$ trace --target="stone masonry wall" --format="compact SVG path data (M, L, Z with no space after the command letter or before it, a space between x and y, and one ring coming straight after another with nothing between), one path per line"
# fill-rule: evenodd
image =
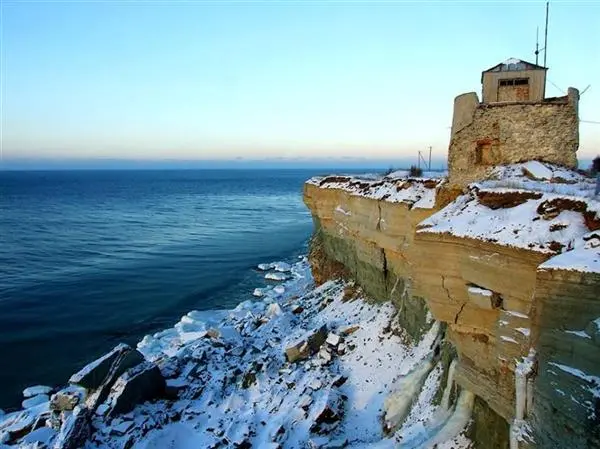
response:
M579 130L578 111L579 91L570 87L568 96L557 99L534 103L529 102L482 104L475 101L476 95L472 93L459 96L455 99L452 132L448 155L449 179L451 187L463 187L469 183L483 178L488 168L495 165L537 160L549 162L573 168L577 166L576 152L579 144Z

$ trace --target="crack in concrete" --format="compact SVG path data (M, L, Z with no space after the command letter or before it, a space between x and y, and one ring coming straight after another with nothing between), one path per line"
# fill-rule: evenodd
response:
M456 314L454 320L454 324L457 324L458 320L459 317L467 303L468 302L464 302L461 306L459 311Z
M454 302L453 298L451 297L449 289L445 286L445 277L441 275L442 281L442 287L446 293L449 301ZM467 303L468 302L463 302L459 310L456 314L454 320L454 324L457 324L459 317Z
M442 287L445 291L449 300L452 301L454 300L451 297L449 290L445 285L445 278L442 274L441 278L442 280Z

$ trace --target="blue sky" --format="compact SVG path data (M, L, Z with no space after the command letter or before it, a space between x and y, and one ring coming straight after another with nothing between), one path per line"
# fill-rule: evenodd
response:
M385 160L414 159L416 151L432 145L438 160L444 159L449 137L453 98L460 93L480 90L480 72L512 56L534 61L536 25L543 32L545 2L228 2L82 2L34 2L2 0L2 146L4 161L23 159L63 161L73 159L174 160L292 158L361 158ZM562 95L568 86L591 87L581 99L580 118L600 123L600 2L551 2L548 51L548 96ZM600 124L581 123L580 158L586 159L600 151Z

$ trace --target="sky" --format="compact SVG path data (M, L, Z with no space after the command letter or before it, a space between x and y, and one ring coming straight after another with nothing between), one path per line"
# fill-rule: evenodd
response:
M448 146L454 96L468 91L481 92L480 72L512 56L533 62L537 26L543 36L545 2L276 1L24 1L0 0L1 22L2 159L0 167L16 161L34 161L57 165L86 162L145 161L149 163L213 160L301 160L310 163L321 160L378 161L383 164L397 160L416 161L417 151L433 148L434 162L443 164ZM600 1L550 3L547 96L562 96L570 85L585 90L580 103L580 119L597 123L581 122L579 158L591 159L600 149Z

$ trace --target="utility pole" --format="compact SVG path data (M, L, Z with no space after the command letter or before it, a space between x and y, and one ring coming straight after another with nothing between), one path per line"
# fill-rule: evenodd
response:
M431 168L431 162L432 150L432 146L429 146L429 160L428 169L430 172Z

